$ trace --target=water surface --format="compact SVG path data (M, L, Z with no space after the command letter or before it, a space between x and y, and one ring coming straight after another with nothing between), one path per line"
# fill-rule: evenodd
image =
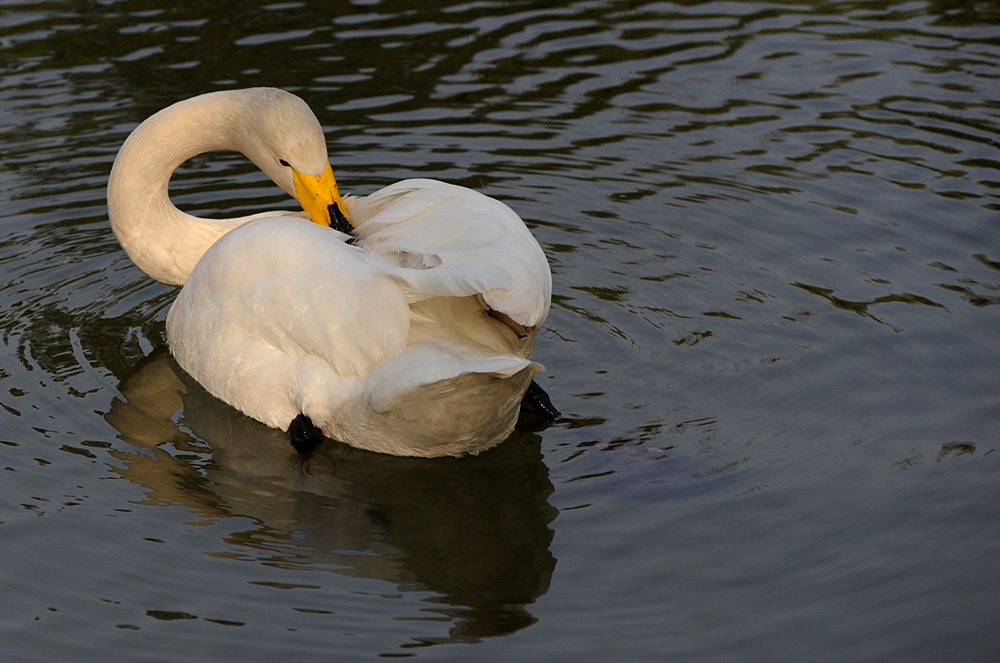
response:
M995 660L1000 650L1000 498L998 464L1000 345L1000 4L987 2L575 2L553 9L532 3L246 2L232 8L191 2L7 2L0 7L0 467L0 531L3 559L0 639L10 660L261 660L402 656L455 661L752 660ZM123 254L108 227L103 188L117 148L138 122L169 103L207 90L274 84L302 95L321 118L341 189L362 195L404 177L430 176L476 188L509 203L526 221L553 265L553 307L534 354L548 371L539 377L565 416L550 426L526 417L510 440L480 457L429 461L378 456L331 444L303 464L280 434L241 416L204 393L168 359L163 322L177 290L148 280ZM238 154L197 157L176 175L171 187L181 207L203 215L234 215L295 205Z

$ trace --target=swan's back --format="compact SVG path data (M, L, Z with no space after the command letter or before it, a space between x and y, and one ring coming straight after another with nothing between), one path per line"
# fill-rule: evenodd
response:
M391 278L371 269L360 250L347 245L338 233L296 217L272 217L246 223L221 238L206 252L168 313L167 330L171 350L180 364L211 392L250 415L273 426L283 428L307 406L318 417L330 415L318 404L347 399L358 380L368 374L373 366L404 351L409 340L409 312L403 292Z

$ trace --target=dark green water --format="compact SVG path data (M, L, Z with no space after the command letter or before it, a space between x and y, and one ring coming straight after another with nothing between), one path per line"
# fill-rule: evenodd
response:
M521 2L196 3L197 2L0 2L0 539L0 642L9 661L315 661L407 656L436 661L996 661L1000 655L1000 4L996 2L575 2L556 8ZM211 89L281 86L306 98L323 123L341 190L362 194L407 176L432 176L486 191L519 211L551 259L554 306L534 356L549 369L540 379L566 416L548 428L526 419L512 439L480 457L428 461L377 456L330 444L304 465L276 433L238 415L191 384L167 358L163 322L176 290L148 280L120 250L107 223L103 189L117 148L138 122L167 104ZM174 177L173 195L190 212L226 216L295 205L237 154L215 154L195 159Z

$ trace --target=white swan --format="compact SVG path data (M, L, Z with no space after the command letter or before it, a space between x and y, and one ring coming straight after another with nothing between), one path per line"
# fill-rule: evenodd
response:
M514 427L522 399L540 365L529 360L537 330L548 316L552 279L544 254L519 217L504 204L471 190L427 179L403 180L366 197L340 196L328 160L325 140L318 120L300 98L275 88L208 93L173 105L151 116L129 136L116 158L108 184L109 218L116 237L132 260L152 278L183 287L167 316L167 338L177 362L212 394L267 425L287 430L297 448L309 447L322 434L360 448L399 455L436 456L478 452L503 440ZM305 212L268 212L227 220L201 219L178 210L169 200L168 183L175 168L198 153L221 149L240 150L284 190L298 198Z

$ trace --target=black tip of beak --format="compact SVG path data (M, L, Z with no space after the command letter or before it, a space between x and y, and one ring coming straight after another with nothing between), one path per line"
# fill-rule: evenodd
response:
M351 236L353 242L354 234L354 229L342 211L337 203L333 203L328 208L331 226L333 229Z

